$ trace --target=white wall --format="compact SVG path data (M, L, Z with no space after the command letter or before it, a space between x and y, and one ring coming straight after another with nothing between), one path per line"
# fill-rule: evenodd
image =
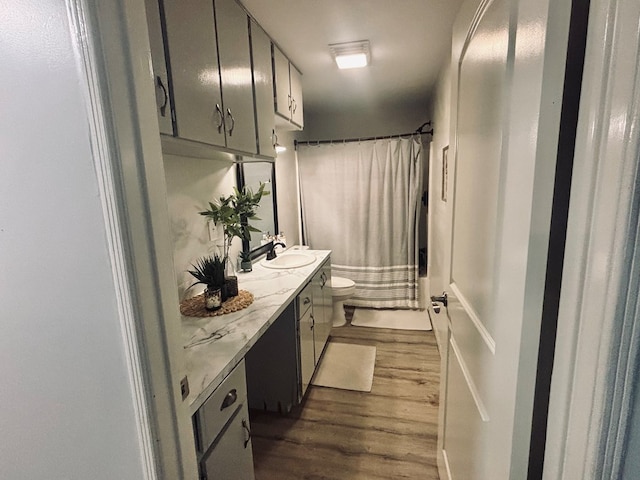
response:
M428 105L394 105L380 104L361 110L347 110L333 111L329 110L305 111L305 129L296 135L297 140L325 140L392 135L413 132L426 121L430 119L428 113Z
M278 222L279 230L285 234L287 242L287 246L291 246L301 244L298 198L297 175L294 144L295 132L278 132L278 142L288 149L284 152L278 154L275 165L276 175L277 204Z
M39 478L62 479L143 479L142 457L138 442L132 389L125 359L123 336L119 319L100 196L89 138L88 116L82 89L84 82L76 61L65 2L45 0L11 0L4 2L0 22L0 59L4 86L0 89L0 143L2 151L0 165L0 317L3 323L0 338L0 432L0 478L14 480Z
M440 294L447 289L448 285L446 277L448 271L446 267L450 257L450 239L451 231L450 212L452 199L449 191L447 201L442 200L443 160L443 149L449 145L450 139L451 67L448 63L443 68L440 74L433 98L433 119L434 135L430 146L429 167L430 176L429 195L428 258L427 274L429 281L429 292L427 296ZM438 314L431 310L431 319L441 352L443 351L446 335L446 316L445 309ZM448 179L452 181L453 167L453 159L449 157Z
M210 241L206 217L201 216L199 212L208 209L208 202L217 200L220 196L231 194L236 183L236 168L234 164L224 160L203 159L164 154L164 162L170 220L174 244L174 265L179 296L180 300L201 293L206 286L197 285L187 291L188 287L196 280L187 272L199 257L211 254L222 254L222 238L221 231L215 241ZM230 256L235 259L241 247L241 240L235 238Z

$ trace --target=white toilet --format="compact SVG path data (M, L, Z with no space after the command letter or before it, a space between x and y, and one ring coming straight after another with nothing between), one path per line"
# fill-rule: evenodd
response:
M344 308L344 302L353 296L355 292L355 284L352 280L345 278L336 276L332 276L331 279L332 298L333 308L333 326L336 327L343 326L347 324Z

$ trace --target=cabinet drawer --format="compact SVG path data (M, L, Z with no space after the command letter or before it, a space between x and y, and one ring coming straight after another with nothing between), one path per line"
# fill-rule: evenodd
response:
M312 286L311 281L299 294L297 298L298 304L298 318L302 318L302 317L312 305Z
M195 415L197 441L200 452L204 452L216 438L227 422L238 409L241 405L246 404L247 393L244 360L242 360L211 395L205 402Z
M254 468L247 407L243 405L225 430L223 434L212 449L202 461L202 478L209 480L254 480Z

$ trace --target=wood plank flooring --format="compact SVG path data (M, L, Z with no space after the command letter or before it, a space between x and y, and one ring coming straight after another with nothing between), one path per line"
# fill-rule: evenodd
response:
M439 356L433 332L421 332L346 326L333 329L330 341L377 346L377 351L372 391L368 393L310 386L303 404L285 416L260 412L251 412L252 439L256 480L317 480L321 479L350 480L380 480L397 479L438 480L436 456L438 409Z

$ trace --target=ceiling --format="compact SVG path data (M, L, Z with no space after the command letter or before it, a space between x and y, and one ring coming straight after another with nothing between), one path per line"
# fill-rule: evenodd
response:
M392 104L415 105L425 109L443 63L449 59L451 40L451 25L462 0L240 0L243 4L303 74L303 86L305 115L317 111L339 111L343 109L364 109ZM338 70L331 56L328 45L366 39L371 41L371 66L362 69Z

